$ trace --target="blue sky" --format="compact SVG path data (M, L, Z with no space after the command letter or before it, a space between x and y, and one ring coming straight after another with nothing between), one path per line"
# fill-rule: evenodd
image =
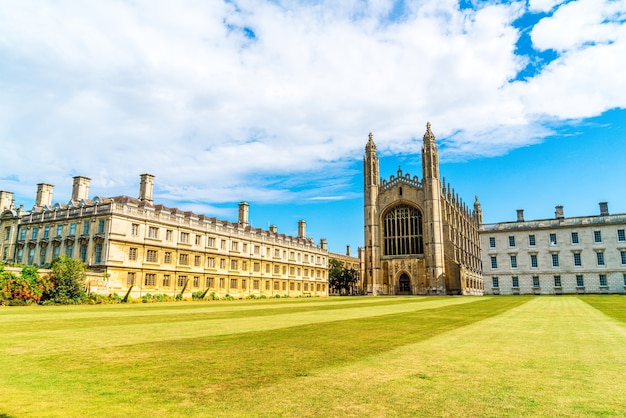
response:
M349 244L354 255L363 241L362 158L369 131L374 134L381 160L381 177L388 178L402 165L403 172L421 176L420 147L427 120L439 142L442 174L469 206L478 194L486 222L515 220L515 209L524 208L526 219L552 218L555 205L564 205L566 216L597 214L599 201L608 201L611 213L626 213L625 169L626 137L626 0L538 0L515 2L431 0L417 1L371 0L332 0L116 1L89 3L70 1L17 2L0 0L0 190L12 191L17 203L32 208L38 182L55 184L53 202L68 202L73 175L91 177L91 196L137 195L140 173L155 174L155 202L235 221L238 201L249 201L251 225L264 228L274 223L280 232L296 235L298 219L306 219L308 235L316 239L327 238L330 251L343 252Z

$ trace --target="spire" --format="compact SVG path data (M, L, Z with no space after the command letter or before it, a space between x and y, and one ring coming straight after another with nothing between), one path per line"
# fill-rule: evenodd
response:
M431 130L431 126L430 122L427 122L426 127L426 131L423 137L424 143L435 143L435 137Z
M474 209L474 213L476 220L478 224L482 224L483 219L482 214L481 204L480 203L477 195L475 196Z
M376 151L376 146L373 140L373 134L370 132L368 136L368 141L365 148L366 152L370 153L368 152Z

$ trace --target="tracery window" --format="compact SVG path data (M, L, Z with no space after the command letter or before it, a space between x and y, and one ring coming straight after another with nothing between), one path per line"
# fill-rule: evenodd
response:
M384 255L410 255L423 254L422 221L421 212L416 208L405 205L399 205L390 210L384 215L383 222L383 229Z

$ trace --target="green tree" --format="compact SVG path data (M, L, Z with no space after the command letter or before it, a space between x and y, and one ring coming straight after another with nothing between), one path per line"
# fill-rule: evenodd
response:
M54 287L49 290L46 298L54 303L65 304L79 303L86 298L85 286L86 266L83 262L65 256L61 256L52 261L50 268L52 271L51 277Z
M354 269L345 267L342 261L335 259L330 259L329 262L330 267L329 272L329 283L330 287L341 294L349 293L351 288L358 280L358 272Z

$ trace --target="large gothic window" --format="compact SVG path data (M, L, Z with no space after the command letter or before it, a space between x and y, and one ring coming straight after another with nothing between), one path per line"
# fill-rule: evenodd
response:
M399 205L386 212L383 219L383 225L384 255L410 255L423 254L422 219L420 211L416 208L405 205Z

